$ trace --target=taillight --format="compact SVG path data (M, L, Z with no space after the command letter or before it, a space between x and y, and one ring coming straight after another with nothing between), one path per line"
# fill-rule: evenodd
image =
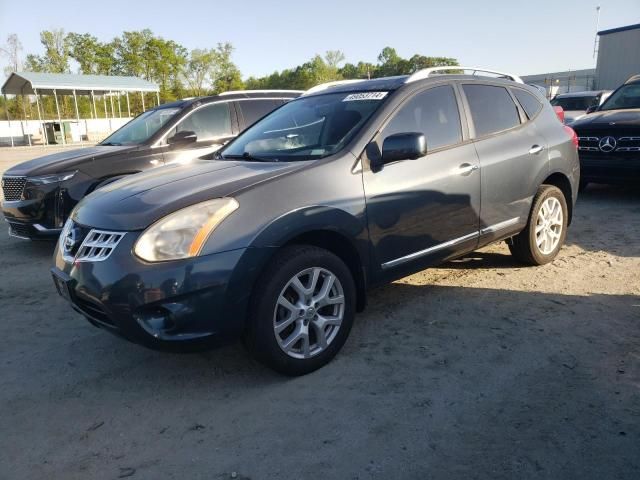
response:
M556 114L560 121L563 123L565 122L565 116L564 109L560 106L555 106L553 107Z
M577 149L579 144L579 140L577 134L570 126L564 125L564 129L571 137L572 142L573 146Z

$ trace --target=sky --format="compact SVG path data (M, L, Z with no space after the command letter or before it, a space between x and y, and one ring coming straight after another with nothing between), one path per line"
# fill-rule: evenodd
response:
M213 47L219 42L230 41L235 48L233 58L244 77L265 75L285 68L294 67L327 50L342 50L348 62L368 61L373 63L384 46L394 47L401 56L408 57L416 53L428 56L456 57L461 65L484 67L523 75L594 67L593 45L596 28L596 6L601 5L600 30L640 23L640 0L494 0L413 0L409 1L395 0L325 0L321 2L247 0L243 1L191 0L180 2L136 0L112 0L102 3L74 0L59 2L32 0L26 4L12 0L0 0L0 45L10 33L17 33L23 45L23 58L28 53L42 53L39 37L40 30L57 28L80 33L89 32L105 42L127 30L151 29L155 34L178 42L188 49Z

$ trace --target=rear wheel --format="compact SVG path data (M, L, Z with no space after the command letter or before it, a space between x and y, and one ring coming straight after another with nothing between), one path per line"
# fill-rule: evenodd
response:
M511 254L521 262L532 265L543 265L554 260L565 240L567 227L568 213L565 197L561 190L554 186L548 185L542 185L534 198L527 226L521 233L513 237L508 243Z
M263 273L255 288L251 303L249 323L245 343L250 351L261 361L277 371L289 375L302 375L318 369L330 361L342 347L348 337L355 314L355 285L350 271L341 259L328 251L317 247L296 245L285 248L277 254Z

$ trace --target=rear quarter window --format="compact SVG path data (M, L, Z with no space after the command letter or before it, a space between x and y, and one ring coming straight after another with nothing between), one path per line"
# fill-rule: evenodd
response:
M541 102L533 95L523 90L519 89L511 89L514 95L530 120L532 118L541 110L542 106Z
M469 107L475 130L476 137L481 137L509 129L520 124L520 119L517 108L511 96L505 87L486 85L477 85L465 84L463 88Z

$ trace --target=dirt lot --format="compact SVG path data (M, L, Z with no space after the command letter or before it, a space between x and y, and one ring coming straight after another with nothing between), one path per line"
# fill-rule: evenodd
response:
M0 232L0 313L2 333L0 389L0 479L348 479L640 479L640 190L595 187L581 196L567 245L553 264L540 268L523 268L512 261L504 244L494 246L440 268L425 271L373 292L367 311L359 316L343 352L326 368L300 379L283 378L249 359L239 345L195 355L171 355L145 350L90 326L55 294L48 272L53 245L15 240Z

